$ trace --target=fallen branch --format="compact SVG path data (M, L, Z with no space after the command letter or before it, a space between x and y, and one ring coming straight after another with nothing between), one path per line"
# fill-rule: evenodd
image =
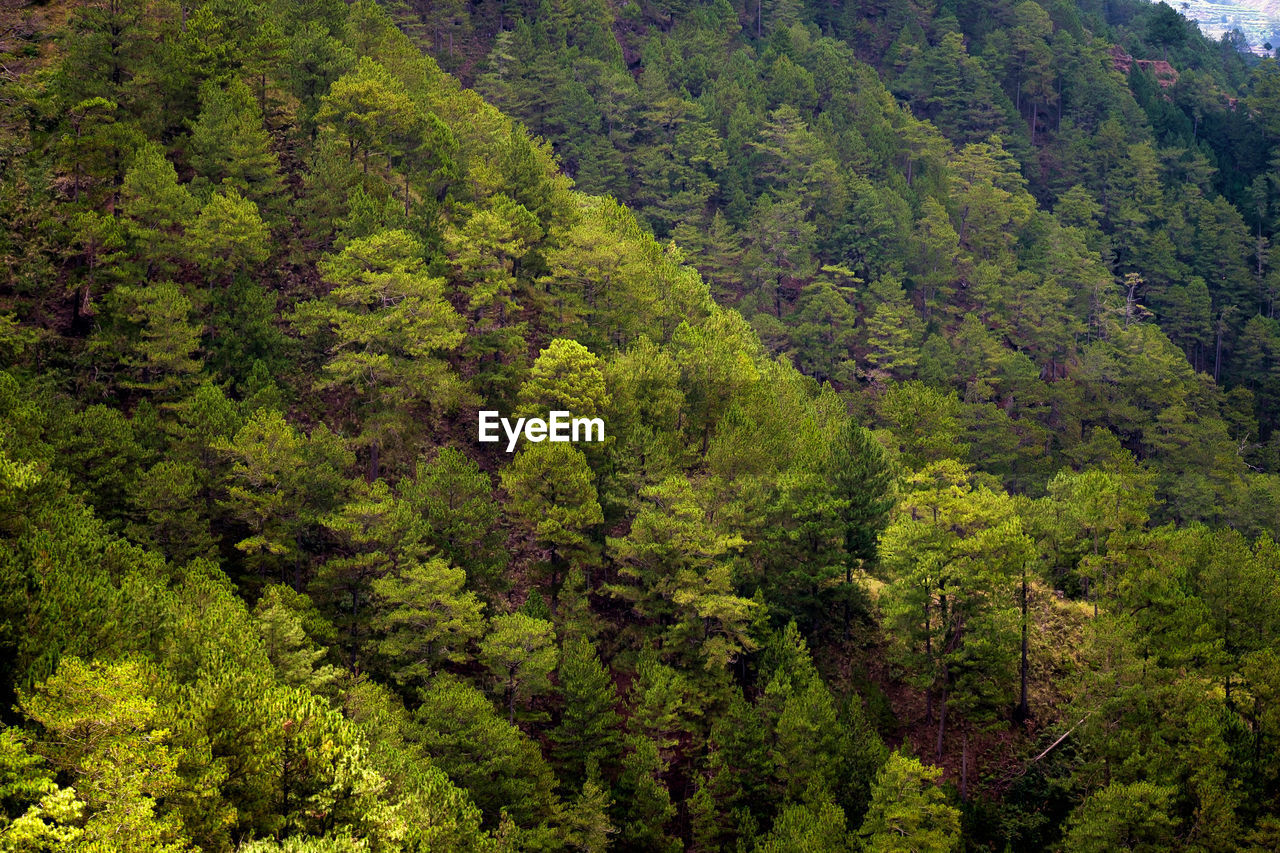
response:
M1045 756L1059 745L1073 732L1090 717L1092 712L1084 716L1074 725L1068 731L1063 734L1041 753L1031 760L1031 764L1037 762L1045 757Z

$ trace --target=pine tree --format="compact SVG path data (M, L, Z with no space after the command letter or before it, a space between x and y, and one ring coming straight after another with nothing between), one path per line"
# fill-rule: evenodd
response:
M618 700L609 670L600 662L594 646L587 637L579 635L565 638L558 673L558 681L564 705L560 722L550 735L558 760L568 771L563 775L569 786L589 782L589 768L596 766L607 772L617 766L620 756L619 732L621 721L614 709Z
M871 806L859 832L865 838L866 849L875 853L950 853L960 847L960 812L946 802L945 796L934 784L943 771L897 751L889 756L888 761L878 775L873 789Z
M631 603L637 614L654 624L666 626L662 634L662 653L665 659L699 664L709 672L719 671L755 646L748 633L755 601L735 595L728 558L732 551L746 543L740 538L720 533L706 522L707 514L685 477L672 477L642 493L646 503L636 517L627 538L610 540L610 549L619 566L620 583L609 585L610 593Z
M153 143L139 149L121 187L121 214L129 220L136 248L153 271L168 274L175 268L181 245L181 232L192 224L198 210L198 204L187 187L179 183L176 171L160 146Z
M895 473L886 452L870 431L850 421L833 444L829 467L833 493L837 501L836 515L843 528L844 587L842 591L844 632L848 636L857 591L854 587L854 571L859 570L865 572L874 567L878 557L878 540L889 519L889 513L895 502Z
M406 131L417 111L402 83L371 57L365 56L360 59L355 69L336 80L322 100L315 119L320 126L333 128L347 143L349 159L353 161L360 156L364 172L368 173L371 153L387 153L392 136Z
M804 850L808 853L841 853L852 848L854 841L846 827L845 812L838 806L816 791L802 802L787 805L779 814L769 832L756 849L762 853L784 853L788 851Z
M194 252L197 263L217 280L225 281L234 277L246 275L270 256L268 227L261 218L257 205L232 188L215 192L205 204L187 234L188 243Z
M483 693L453 676L437 675L420 693L421 703L414 713L414 725L407 734L432 761L448 773L451 780L467 791L483 813L486 826L497 826L504 811L521 827L534 827L549 820L559 803L554 791L555 777L536 744L516 727L503 720Z
M556 338L543 350L532 366L528 378L519 390L517 415L546 417L547 412L556 410L567 411L574 417L594 418L603 415L610 403L599 358L576 341Z
M482 605L473 593L465 591L466 573L461 569L453 568L439 558L421 564L412 563L402 568L397 575L375 578L369 586L379 601L378 611L372 621L373 629L385 636L377 645L378 652L391 662L396 680L401 683L425 681L442 662L463 662L469 657L467 646L483 632Z
M551 688L549 676L556 666L559 654L554 644L555 632L550 622L517 612L493 617L490 633L480 643L480 658L502 688L509 711L509 722L514 723L516 702L545 694Z
M309 607L310 603L306 597L281 585L270 585L254 607L254 616L258 632L262 639L265 654L270 660L279 680L289 686L303 688L318 694L325 694L332 690L340 672L337 667L328 664L320 665L327 653L325 649L317 646L305 630L303 618L296 606Z
M146 687L152 674L138 660L111 664L88 664L76 658L65 658L56 673L20 701L25 714L51 734L48 757L53 766L77 781L76 792L84 798L87 816L81 843L114 847L126 851L150 850L173 853L190 849L176 815L157 811L158 804L183 784L177 772L180 755L171 750L154 693Z
M370 480L377 478L380 468L379 449L402 442L421 408L448 411L466 398L466 392L443 357L463 340L462 319L444 297L444 280L431 275L425 268L422 244L409 233L397 229L350 242L340 253L326 257L319 266L322 273L335 287L322 299L301 304L292 319L300 331L329 330L333 336L323 378L316 384L322 388L346 388L365 402L363 442L369 447Z
M225 88L211 79L200 87L200 114L192 124L189 148L191 163L197 174L196 187L220 188L225 192L230 189L255 202L264 210L272 210L283 188L277 155L272 151L270 137L264 128L260 106L247 86L238 80L232 80Z
M1136 850L1156 850L1171 844L1176 836L1177 822L1171 814L1172 788L1145 782L1137 782L1130 784L1114 783L1091 795L1073 814L1064 843L1083 853L1098 853L1121 845Z
M430 462L419 460L417 476L400 481L399 490L402 499L420 515L425 523L424 541L437 549L450 565L465 567L469 583L491 593L504 588L508 582L502 572L509 558L505 545L505 535L499 524L501 513L489 475L456 447L443 447Z
M186 395L199 379L202 368L201 360L193 357L199 349L201 329L191 322L193 304L172 281L165 281L136 287L122 285L113 292L112 299L123 308L125 319L132 325L130 351L122 360L130 375L122 381L123 387L148 393L156 402L171 403Z
M511 464L501 472L502 485L510 498L509 505L522 524L549 553L547 563L553 605L557 599L560 582L569 565L587 566L596 560L596 547L590 536L592 529L604 521L591 471L582 452L569 444L544 442L530 445L519 451Z
M617 846L620 850L671 853L680 850L680 842L666 832L665 827L678 811L661 777L668 767L654 741L642 734L627 735L628 754L624 761L624 770L617 787L618 822L619 828Z

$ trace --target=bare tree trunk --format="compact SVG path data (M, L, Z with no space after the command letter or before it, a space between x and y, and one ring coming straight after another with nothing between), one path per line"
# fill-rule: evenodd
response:
M945 730L945 726L947 711L947 691L945 687L941 691L936 744L936 755L938 759L942 758L943 753Z
M926 647L926 660L932 665L931 620L929 596L926 594L925 605L925 625ZM934 693L932 688L929 688L926 693L926 719L931 722L934 717Z
M351 654L353 662L357 652L358 630L359 590L353 585L351 590L352 594L352 619L351 628L349 632L349 638L351 645Z
M1022 569L1021 586L1021 649L1020 672L1020 700L1017 715L1018 721L1025 721L1029 716L1028 693L1028 588L1025 562Z
M850 638L850 629L851 617L849 596L850 596L852 584L852 567L850 563L846 561L845 584L843 607L843 638L847 643Z
M1215 359L1213 376L1215 382L1219 382L1221 361L1222 341L1222 326L1220 320L1218 325L1216 337L1215 350Z

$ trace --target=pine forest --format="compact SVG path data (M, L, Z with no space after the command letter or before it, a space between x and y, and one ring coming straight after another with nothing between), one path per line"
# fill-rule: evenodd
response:
M1280 106L1280 61L1237 31L1213 41L1170 5L1139 0L3 0L0 4L0 853L967 853L1280 850Z

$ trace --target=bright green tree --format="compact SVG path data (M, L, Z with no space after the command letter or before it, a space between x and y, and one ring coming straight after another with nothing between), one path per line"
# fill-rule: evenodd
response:
M246 275L270 256L269 230L261 217L257 206L252 200L245 198L234 188L228 188L214 193L204 205L195 221L187 231L187 241L201 267L218 280L224 280L240 275Z
M192 223L198 210L198 204L186 186L179 183L176 171L159 145L149 143L138 150L121 186L121 214L128 219L137 250L155 272L171 270L180 250L182 231Z
M343 449L338 438L322 425L305 436L275 410L261 409L254 413L232 439L214 444L231 462L227 480L227 494L222 506L249 534L234 544L246 557L246 563L264 579L271 574L283 579L286 568L295 569L301 555L299 537L305 527L317 523L320 515L332 508L345 484L341 474L351 463L350 455Z
M282 189L278 158L272 150L270 136L264 128L259 104L247 86L239 80L233 80L225 86L211 80L202 85L200 91L200 113L192 125L189 147L191 164L198 174L196 185L229 188L254 201L264 209L269 209Z
M961 713L964 760L968 759L968 729L974 724L988 724L1012 702L1018 635L1017 600L1013 580L1036 555L1009 495L971 484L968 470L952 460L931 465L906 480L907 489L881 542L882 562L892 580L883 601L886 625L891 625L897 652L928 696L930 718L936 708L938 719L936 752L941 757L949 704ZM967 782L963 773L960 782L963 792Z
M507 583L501 572L508 560L504 532L499 525L501 509L493 494L493 484L489 475L456 447L442 447L430 462L419 460L416 476L401 481L398 486L401 497L420 514L426 526L423 536L452 565L465 567L469 583L490 592L500 589Z
M592 529L604 521L591 471L583 454L568 443L541 442L529 445L517 453L515 459L501 474L502 484L510 499L509 506L523 525L549 553L547 563L553 603L557 600L560 582L569 566L587 566L595 560L595 546L590 537Z
M528 378L520 388L516 415L546 417L547 412L557 410L567 411L574 417L594 418L603 415L610 403L599 358L575 340L555 339L543 350L533 364Z
M48 734L44 746L51 764L74 779L77 794L84 799L87 817L80 842L89 849L110 847L128 853L150 850L172 853L189 849L180 820L171 812L159 811L159 804L178 790L182 782L177 772L181 755L168 745L169 733L163 726L160 707L147 683L155 676L138 660L111 664L88 664L76 658L65 658L56 673L20 700L24 714Z
M842 853L853 848L854 841L847 830L844 810L827 798L815 795L806 802L791 803L784 807L775 820L769 832L756 847L757 853L785 853L789 851L804 851L808 853Z
M335 614L335 623L344 631L348 654L354 656L361 652L370 624L368 613L373 597L371 585L374 580L416 566L425 561L428 553L421 519L408 503L395 495L385 481L378 480L370 484L359 480L354 486L351 499L319 519L333 541L329 558L320 567L311 583L319 599L328 612ZM456 576L449 575L448 582L456 580Z
M33 853L37 851L70 849L83 835L84 803L77 798L74 788L62 788L56 783L53 773L38 754L31 754L27 738L19 728L12 727L0 732L0 778L5 780L0 786L0 800L6 808L0 814L0 849L8 853Z
M1145 782L1135 782L1130 784L1114 783L1091 795L1072 815L1064 842L1070 849L1088 853L1123 849L1143 853L1165 850L1175 842L1178 823L1170 813L1174 789Z
M560 654L555 646L555 632L552 623L518 612L495 616L491 622L491 631L480 643L480 658L503 690L509 712L509 722L514 723L516 702L545 694L552 688L548 677L556 666Z
M513 725L503 720L483 693L452 676L438 675L420 692L421 703L414 714L415 726L409 733L431 760L447 772L451 780L467 791L482 811L487 826L497 826L503 809L522 827L536 826L549 820L558 802L554 792L555 778L535 742Z
M287 685L306 689L318 694L324 694L331 690L340 673L338 667L323 663L328 651L316 644L315 639L308 635L306 623L318 617L308 618L313 607L307 597L283 585L270 585L254 607L253 614L257 629L262 641L264 651L271 663L279 680Z
M960 812L946 802L946 798L935 782L942 774L941 768L923 764L918 760L895 750L879 773L872 791L872 803L860 830L868 851L880 853L950 853L960 846Z
M480 635L483 627L482 604L472 593L465 590L466 574L462 569L452 567L442 559L437 558L423 563L409 563L396 574L375 578L370 584L372 592L378 599L378 610L372 621L373 629L384 637L377 645L378 652L391 662L395 678L402 683L426 679L442 662L459 662L468 659L467 646Z
M686 477L672 477L642 493L645 502L626 537L609 541L621 582L608 587L611 593L631 603L637 615L653 624L665 626L662 636L663 657L699 663L709 671L720 670L754 647L749 631L757 602L735 595L732 579L732 552L746 543L739 537L718 532L707 520L707 513Z
M321 127L331 127L347 142L349 159L354 160L359 156L367 174L370 154L387 152L392 137L407 130L417 113L417 109L402 84L374 59L366 56L360 59L356 68L334 81L327 95L322 98L315 120Z
M350 242L339 254L327 256L320 264L320 271L335 287L322 299L301 304L294 316L294 325L303 332L327 331L332 335L320 387L348 388L366 403L362 440L370 449L370 470L375 479L379 468L378 450L384 445L402 441L423 408L447 412L465 396L463 388L444 358L463 338L461 319L444 296L444 280L430 275L425 268L422 245L409 233L397 229Z

